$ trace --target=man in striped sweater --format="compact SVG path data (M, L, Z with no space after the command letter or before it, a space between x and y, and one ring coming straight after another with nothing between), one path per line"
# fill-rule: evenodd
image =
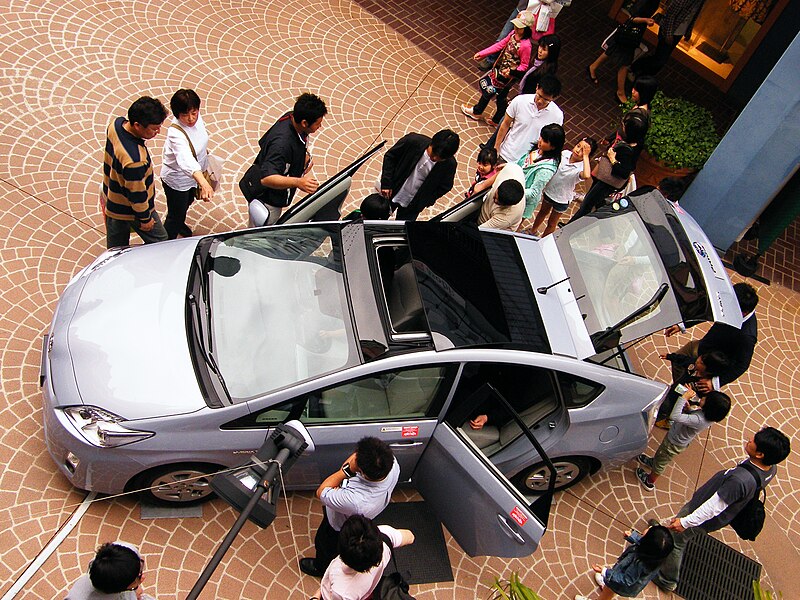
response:
M134 102L128 110L128 118L119 117L108 127L104 154L103 179L101 198L106 224L108 248L130 245L130 230L135 230L146 244L166 240L168 236L154 205L155 193L154 176L151 156L144 142L159 134L162 125L168 113L160 100L144 96Z

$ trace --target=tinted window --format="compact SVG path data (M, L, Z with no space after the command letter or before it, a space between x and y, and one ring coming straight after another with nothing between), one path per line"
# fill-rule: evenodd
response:
M571 374L561 372L557 374L558 382L567 408L580 408L587 405L600 395L604 387L601 385L584 379Z
M382 373L309 394L259 412L229 424L224 428L255 427L265 427L296 419L307 425L353 422L388 421L419 418L437 414L449 389L455 369L445 365Z

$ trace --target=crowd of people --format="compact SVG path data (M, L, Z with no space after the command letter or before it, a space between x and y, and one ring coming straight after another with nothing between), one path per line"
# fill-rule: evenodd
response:
M615 100L634 104L613 132L598 141L582 133L569 151L563 112L556 102L562 87L557 75L561 41L555 33L555 18L570 0L520 0L495 43L473 54L485 73L479 80L479 99L460 108L465 117L494 127L491 137L477 149L475 177L463 196L467 200L487 189L476 221L482 227L519 231L526 220L534 219L525 232L546 235L554 232L575 196L580 181L591 182L572 218L577 219L602 206L610 195L630 187L651 119L651 103L659 85L654 76L697 15L696 5L677 0L660 16L656 0L637 0L630 9L630 16L605 39L602 53L586 67L586 77L597 85L599 69L609 60L617 68ZM155 174L146 141L158 135L169 113L157 98L141 97L107 128L101 200L109 247L129 245L132 230L147 244L192 235L185 218L194 200L212 201L217 181L208 151L209 136L200 112L201 98L191 89L180 89L170 98L171 123L168 127L160 175L168 206L163 224L155 205ZM315 494L323 506L323 518L314 538L315 556L299 559L299 570L322 581L316 597L326 600L374 598L394 549L414 542L414 533L372 522L387 506L399 477L399 466L388 445L375 438L363 438L341 469L324 479ZM674 590L679 580L682 554L691 538L726 526L776 474L776 466L789 455L790 439L773 427L764 427L746 440L746 460L715 475L665 524L653 520L644 532L626 531L625 538L630 544L612 567L591 566L600 599L637 596L651 580L664 590ZM653 456L639 455L636 477L646 492L652 490L668 466L699 434L727 417L734 400L720 389L748 370L757 338L755 311L759 296L748 283L734 286L744 321L740 329L716 323L706 335L662 357L672 363L672 383L658 416L658 426L669 430ZM460 136L448 128L429 136L414 131L401 137L385 153L374 191L347 218L414 220L454 188ZM299 190L310 194L317 189L308 137L320 129L328 109L323 99L306 92L261 137L256 158L238 185L248 202L263 206L265 224L274 224ZM66 597L71 600L118 598L142 599L143 562L136 548L122 542L101 545L89 568ZM649 59L634 60L646 28L659 22L659 50ZM684 183L667 178L658 186L668 199L678 202ZM664 333L669 337L681 332L677 325ZM491 117L485 112L493 99L496 107ZM629 71L637 75L629 89Z

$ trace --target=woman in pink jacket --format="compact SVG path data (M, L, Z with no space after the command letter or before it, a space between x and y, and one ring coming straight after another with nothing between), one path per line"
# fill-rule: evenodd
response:
M523 77L529 67L532 51L532 27L535 21L535 16L524 10L512 22L515 29L503 39L491 46L475 54L473 58L478 61L496 52L500 53L492 68L480 79L481 97L473 107L467 104L461 105L461 111L467 116L475 120L484 120L483 112L493 97L496 101L497 109L496 115L504 115L508 102L508 94L514 83ZM486 118L488 124L495 127L498 123L494 119Z

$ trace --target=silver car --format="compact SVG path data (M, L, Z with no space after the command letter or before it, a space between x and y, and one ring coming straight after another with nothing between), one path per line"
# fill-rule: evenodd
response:
M285 214L282 225L107 251L73 277L64 291L43 344L41 370L46 444L58 468L78 488L111 494L137 490L150 502L185 503L201 501L210 495L209 474L242 464L279 422L299 421L315 444L284 476L289 489L312 489L338 466L360 437L375 436L390 444L401 466L401 479L412 481L469 555L524 556L534 551L545 529L550 498L536 506L521 493L548 490L548 455L556 468L555 488L565 488L600 469L621 465L643 450L666 386L629 372L622 346L673 323L715 320L738 326L742 317L720 259L693 220L654 191L634 195L543 238L478 228L472 224L480 199L466 202L428 222L306 222L339 212L357 162ZM483 414L489 419L477 430L470 422Z

